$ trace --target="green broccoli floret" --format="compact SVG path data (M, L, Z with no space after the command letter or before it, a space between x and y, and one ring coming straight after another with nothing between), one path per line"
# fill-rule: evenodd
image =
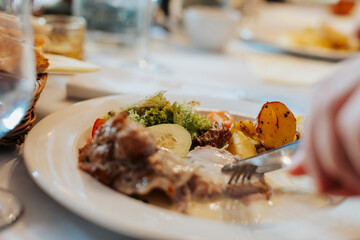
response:
M138 122L143 125L148 126L153 126L158 124L167 123L173 123L173 113L171 107L167 106L163 106L165 107L155 107L142 109L142 114L140 114L134 109L132 109L128 111L129 115L128 117L133 120Z

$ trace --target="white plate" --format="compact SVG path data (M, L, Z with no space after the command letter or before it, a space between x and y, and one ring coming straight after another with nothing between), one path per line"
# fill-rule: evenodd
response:
M114 96L81 102L72 106L54 113L39 122L28 135L24 147L24 155L25 163L30 174L36 183L55 200L77 214L92 222L114 231L131 236L142 238L163 239L251 239L255 237L270 236L266 238L271 240L271 233L277 240L276 236L291 237L293 230L306 229L301 236L319 231L311 222L303 221L266 225L266 228L261 225L243 225L205 219L183 215L150 205L121 194L103 185L89 175L79 170L77 166L78 148L84 145L90 134L90 129L95 119L112 109L116 109L139 100L139 97L131 95L122 96ZM236 112L249 117L255 117L260 108L259 104L242 101L233 101L210 98L196 97L195 99L200 101L203 108L224 109ZM183 100L183 98L169 96L170 100ZM193 100L193 97L186 100Z

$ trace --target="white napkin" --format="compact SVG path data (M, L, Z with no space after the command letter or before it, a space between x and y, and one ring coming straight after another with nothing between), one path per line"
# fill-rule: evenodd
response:
M195 79L192 85L186 81L182 81L173 75L167 76L158 76L145 73L138 73L127 71L104 68L100 71L95 73L80 74L71 76L67 84L67 98L86 99L110 95L117 94L130 94L149 95L161 90L165 90L173 94L180 94L186 96L211 96L216 98L231 99L238 99L238 94L236 90L227 88L210 86L203 87L201 81L197 83Z

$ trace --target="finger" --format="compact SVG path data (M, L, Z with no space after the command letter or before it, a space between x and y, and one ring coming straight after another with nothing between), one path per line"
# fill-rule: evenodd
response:
M360 179L351 168L348 162L348 159L343 148L340 140L335 130L336 126L335 120L339 110L347 101L349 95L350 97L354 89L348 89L348 92L345 92L333 99L327 100L324 97L321 102L317 105L317 111L320 118L318 120L320 124L317 124L316 133L314 136L314 148L317 153L318 158L317 159L320 167L331 182L339 184L360 194L360 183ZM333 187L328 182L327 188L322 190L327 191Z
M330 187L327 185L331 182L327 176L323 172L321 167L320 167L318 154L316 152L314 147L315 143L315 129L318 122L313 119L319 118L318 113L314 107L313 110L310 114L308 126L306 129L304 139L304 143L301 150L305 153L304 163L303 161L303 166L308 173L314 178L315 184L318 191L323 192Z
M354 196L358 195L358 193L351 190L340 187L338 187L336 188L331 189L327 192L330 194L336 196L346 196L351 197L349 196Z
M347 179L346 182L348 185L351 181L347 175L346 171L341 171L340 175L336 165L339 164L333 157L330 164L328 164L327 156L333 156L335 152L329 152L335 150L340 146L336 146L336 141L332 138L327 137L326 132L330 132L334 131L334 126L333 119L342 103L339 104L339 99L345 99L344 96L350 92L358 82L357 78L360 74L360 67L359 69L360 58L348 60L340 70L335 73L331 79L329 79L321 85L319 87L312 102L315 104L310 113L309 125L305 135L308 139L304 148L306 154L305 165L306 169L314 178L316 184L319 191L327 191L336 188L340 185L339 181L344 175ZM339 155L341 156L342 152L340 151ZM336 150L334 155L337 155Z
M316 187L318 191L323 193L330 189L333 184L333 182L331 178L323 171L321 164L321 160L319 156L320 154L316 152L314 135L313 133L308 144L312 147L308 147L308 158L306 158L306 169L314 178Z
M360 80L357 89L349 99L345 106L340 110L338 116L336 120L336 130L342 145L349 159L349 163L357 175L360 176L360 112L359 108L360 98Z

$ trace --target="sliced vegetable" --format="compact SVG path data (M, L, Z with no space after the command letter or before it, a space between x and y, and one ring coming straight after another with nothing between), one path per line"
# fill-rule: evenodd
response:
M221 124L229 129L230 129L232 124L234 123L234 117L229 112L225 111L220 111L218 112L212 112L208 114L207 113L207 118L213 122L223 123Z
M229 150L232 154L240 156L242 158L247 158L256 155L257 153L256 149L253 143L252 144L252 139L246 136L243 132L239 131L235 131L232 135L229 142L228 152Z
M295 117L291 111L284 104L280 102L266 102L263 106L259 114L257 119L258 125L256 129L257 130L257 134L263 146L267 148L275 148L294 141L296 133L296 121Z
M94 123L92 130L92 138L94 138L96 132L100 126L104 124L107 120L101 118L97 118Z
M179 125L175 124L160 124L148 128L154 135L157 141L157 146L165 148L173 152L180 157L185 158L188 153L192 143L191 135L185 128Z

